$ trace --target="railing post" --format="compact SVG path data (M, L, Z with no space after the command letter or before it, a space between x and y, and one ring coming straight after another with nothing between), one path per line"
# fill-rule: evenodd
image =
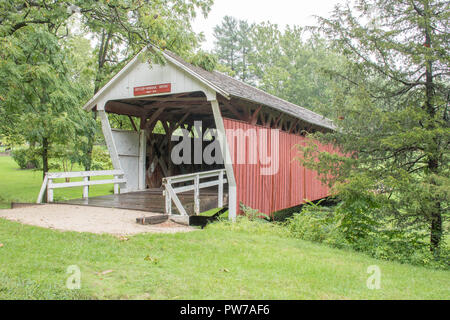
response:
M89 186L87 185L86 184L83 188L83 197L84 199L88 199L89 197ZM87 184L89 181L89 177L84 177L84 182Z
M117 195L120 193L119 188L119 184L115 183L114 186L114 194ZM117 179L119 179L119 176L114 176L115 181Z
M48 173L45 173L45 175L41 188L40 192L38 196L37 201L38 204L42 203L46 189L47 189L48 181Z
M200 179L199 175L196 175L194 179L194 211L196 215L199 215L200 213L200 187L199 189L200 183Z
M166 214L170 216L172 215L172 200L169 192L165 191L166 193Z
M165 200L165 214L171 216L172 214L172 200L171 195L167 188L167 182L164 182L164 186L165 190L164 192Z
M54 199L53 194L53 189L51 188L51 184L53 184L53 179L49 178L48 180L47 193L47 201L48 203L52 203Z
M223 208L223 201L224 183L224 171L222 170L219 174L219 178L218 195L218 208Z

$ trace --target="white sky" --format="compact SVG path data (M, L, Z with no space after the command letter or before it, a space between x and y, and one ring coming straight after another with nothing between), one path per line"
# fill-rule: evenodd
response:
M251 23L259 23L265 21L269 21L272 23L277 24L283 27L287 25L298 25L303 26L314 25L316 21L313 16L329 16L336 3L343 3L343 0L215 0L211 11L205 20L201 14L196 20L193 25L194 31L205 33L206 41L203 45L203 48L209 50L213 48L214 41L213 30L216 25L221 23L224 16L229 15L243 20L247 20Z

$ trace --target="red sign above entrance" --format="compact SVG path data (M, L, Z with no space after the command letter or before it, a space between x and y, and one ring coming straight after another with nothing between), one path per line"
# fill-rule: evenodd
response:
M139 96L155 94L166 93L170 93L171 91L171 85L170 83L168 84L161 84L138 87L134 88L134 96Z

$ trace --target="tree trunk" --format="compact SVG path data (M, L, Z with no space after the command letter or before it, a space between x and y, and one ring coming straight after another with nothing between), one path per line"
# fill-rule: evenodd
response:
M436 204L431 217L431 240L430 238L431 246L431 250L434 254L435 256L439 256L441 241L442 239L443 227L440 202L436 203Z
M100 87L102 80L102 75L106 60L109 48L110 48L110 42L112 38L113 34L112 29L107 32L103 28L102 32L102 36L98 56L98 68L95 80L94 96L100 89ZM85 166L85 171L91 171L92 161L92 155L95 137L95 135L91 137L88 137L87 160ZM97 119L97 112L93 112L93 117L96 122Z
M43 138L42 141L42 154L43 172L43 179L45 178L45 174L49 171L48 162L48 153L49 145L48 140L47 138ZM44 202L47 202L47 190L46 188L44 195Z
M43 138L42 143L43 150L42 154L43 168L43 177L44 179L45 175L48 171L48 153L49 145L48 140L47 138Z
M436 113L434 97L435 99L435 92L433 68L433 59L427 59L426 62L426 84L425 82L426 98L424 108L428 114L430 121L426 128L430 130L435 130L435 122L434 124ZM441 205L440 201L437 197L434 201L432 212L430 212L431 221L430 244L430 249L434 254L435 256L439 256L439 251L441 243L443 227L442 222ZM427 166L431 175L439 173L439 142L436 137L433 142L433 145L429 151L430 153ZM423 14L425 22L425 47L431 49L433 44L431 35L432 31L429 13L429 3L425 1Z
M87 157L85 165L85 171L91 171L92 161L92 156L95 139L95 133L93 136L89 136L88 139L87 153ZM93 111L92 114L94 121L98 120L97 119L97 112Z

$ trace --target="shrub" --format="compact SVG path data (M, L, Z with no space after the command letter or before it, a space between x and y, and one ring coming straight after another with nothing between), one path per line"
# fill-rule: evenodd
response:
M251 221L256 220L261 220L266 221L266 222L271 220L269 216L263 213L256 209L252 209L252 208L247 206L241 202L240 205L240 207L244 215L247 219Z
M276 222L284 222L295 215L296 214L300 212L302 212L304 206L310 205L313 204L320 204L319 208L323 206L329 207L333 207L337 205L339 202L336 198L332 197L328 197L328 198L320 200L310 202L278 211L273 213L272 216L273 216L272 220Z
M192 64L203 69L211 72L214 71L217 65L218 61L217 56L214 55L203 51L199 51L198 53L193 56L189 59L191 63Z
M19 148L14 150L13 150L11 154L14 161L18 164L21 169L41 169L42 167L42 163L36 150L31 148Z
M288 218L284 224L288 230L290 235L296 238L314 242L325 243L338 247L342 247L345 243L338 229L338 225L334 215L334 208L320 206L320 201L318 204L310 203L304 206L301 213L294 214L291 218Z
M94 170L112 170L113 168L109 153L107 150L102 147L98 146L94 146L92 153L92 160L91 169Z
M363 199L359 199L355 201L343 202L335 207L329 208L312 203L305 206L301 212L288 219L284 225L287 229L291 237L309 241L322 243L339 248L346 248L365 253L375 258L438 268L449 268L449 249L442 247L440 258L436 259L430 251L426 241L427 233L413 228L403 229L394 227L385 219L381 218L377 208Z

